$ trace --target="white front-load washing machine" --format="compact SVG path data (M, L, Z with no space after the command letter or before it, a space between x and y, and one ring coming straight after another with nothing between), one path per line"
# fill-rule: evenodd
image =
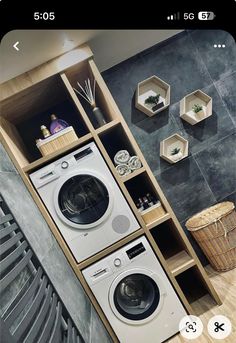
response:
M74 256L78 263L98 252L131 233L139 228L139 225L98 149L95 143L90 143L85 146L67 155L31 174L30 179L48 210Z
M179 331L179 322L187 313L171 284L162 267L146 238L143 236L100 261L86 268L82 272L87 282L121 343L159 343L164 341L175 334Z

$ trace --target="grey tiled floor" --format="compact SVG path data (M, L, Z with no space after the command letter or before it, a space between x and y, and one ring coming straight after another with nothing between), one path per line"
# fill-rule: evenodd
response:
M191 215L223 199L235 199L236 189L235 131L236 111L236 45L231 35L225 31L215 30L191 31L183 32L166 42L153 47L135 56L104 72L103 76L144 155L180 221L184 223ZM151 119L134 107L134 96L136 88L138 82L155 74L171 85L171 106ZM213 116L198 124L193 126L179 119L179 102L186 94L200 88L213 98ZM174 165L171 165L159 158L159 142L175 132L182 134L189 142L190 153L188 158ZM224 49L216 49L212 45L224 42L226 46ZM200 257L204 260L200 252L193 241L192 242Z

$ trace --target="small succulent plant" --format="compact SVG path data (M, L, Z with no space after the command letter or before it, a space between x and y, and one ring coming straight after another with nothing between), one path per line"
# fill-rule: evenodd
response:
M179 153L180 152L180 148L175 147L171 152L171 155L175 155Z
M156 104L154 105L158 104L160 96L160 94L156 94L158 95L152 96L152 95L147 98L146 100L145 98L145 104Z
M198 104L194 104L194 106L192 108L195 113L201 112L200 111L204 108L202 106Z

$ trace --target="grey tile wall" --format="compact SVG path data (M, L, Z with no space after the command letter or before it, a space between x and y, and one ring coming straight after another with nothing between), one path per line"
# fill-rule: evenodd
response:
M195 213L220 201L227 200L235 201L236 193L236 148L235 132L236 110L236 46L233 38L228 32L217 30L198 30L194 31L186 31L135 56L104 72L103 76L111 92L152 170L175 212L183 227L187 219ZM151 118L136 109L134 105L134 96L137 83L155 74L171 85L171 106L166 110ZM190 125L179 118L179 101L187 94L200 88L213 98L213 116L194 126ZM173 166L159 158L159 142L175 132L181 134L189 140L190 150L189 157ZM187 231L186 232L203 263L207 262L200 250ZM223 49L213 48L215 43L223 43L227 46Z
M28 191L20 176L17 172L2 145L0 143L0 189L3 196L29 242L34 250L62 300L82 335L86 343L100 342L105 343L111 343L111 339L105 329L102 323L96 313L76 276L73 271L63 253ZM15 285L16 288L22 284L22 280L19 280ZM11 294L14 294L14 290L11 288Z

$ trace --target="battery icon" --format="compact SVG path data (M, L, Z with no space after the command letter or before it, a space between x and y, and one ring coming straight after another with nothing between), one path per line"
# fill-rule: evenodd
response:
M198 19L201 20L213 20L215 18L215 14L212 12L206 11L202 11L198 13Z

